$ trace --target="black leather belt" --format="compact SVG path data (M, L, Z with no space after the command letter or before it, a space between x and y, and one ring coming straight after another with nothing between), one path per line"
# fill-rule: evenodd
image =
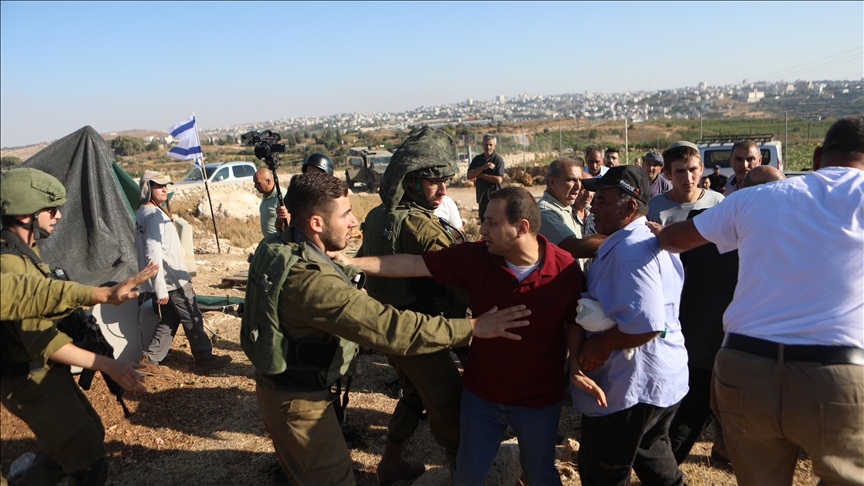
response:
M817 362L824 365L837 364L843 364L864 365L864 349L852 347L817 345L786 345L766 340L733 333L727 333L721 347L744 352L771 359L775 359L779 362L789 361Z

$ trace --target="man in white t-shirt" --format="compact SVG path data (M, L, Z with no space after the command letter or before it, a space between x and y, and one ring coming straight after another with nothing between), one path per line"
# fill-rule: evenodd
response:
M649 221L653 221L665 225L686 220L690 211L694 209L703 209L711 207L723 200L723 195L699 187L699 183L703 169L703 164L697 146L689 142L681 141L672 144L662 155L665 176L672 183L672 189L664 193L656 195L650 199L647 217Z
M451 197L444 195L439 206L435 209L433 213L440 218L443 218L452 227L458 230L459 233L464 233L464 224L461 218L458 207L455 202Z
M814 149L812 174L738 191L691 220L667 226L658 236L662 248L679 253L713 241L722 253L738 248L740 261L738 281L733 300L724 314L725 339L715 361L711 408L720 416L734 470L740 484L791 484L800 446L804 448L812 460L814 472L824 484L864 484L864 325L864 164L864 115L838 119L827 132L822 146Z

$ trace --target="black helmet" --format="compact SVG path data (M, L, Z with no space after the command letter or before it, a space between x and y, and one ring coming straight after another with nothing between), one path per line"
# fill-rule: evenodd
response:
M334 165L331 159L326 155L319 153L312 153L304 162L301 170L304 174L307 170L307 166L311 166L317 168L329 175L333 176Z

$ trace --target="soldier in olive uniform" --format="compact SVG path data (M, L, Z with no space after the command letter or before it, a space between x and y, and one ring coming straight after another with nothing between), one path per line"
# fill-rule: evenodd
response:
M357 256L378 256L400 253L420 255L428 251L439 250L455 244L454 229L445 225L433 213L446 193L446 186L458 170L456 145L444 130L426 129L407 139L397 150L383 176L380 192L382 204L370 211L363 224L364 239ZM459 441L459 421L462 386L460 374L447 348L437 352L416 356L386 355L398 376L403 395L397 404L390 422L386 449L377 469L378 482L385 486L395 481L415 479L426 470L422 463L405 461L401 456L403 445L416 429L424 408L428 411L429 424L433 437L443 447L450 465L455 465ZM369 276L366 286L369 295L384 303L403 309L451 318L464 318L466 306L457 302L451 289L439 285L431 278L394 279Z
M431 353L454 345L466 345L473 334L477 338L503 337L519 339L505 329L527 325L522 318L530 313L524 306L516 306L500 311L493 310L477 319L446 319L440 316L428 316L383 305L359 290L364 276L355 268L331 261L324 252L344 249L358 220L353 216L346 183L326 174L308 173L293 177L285 201L292 216L291 224L285 232L264 237L251 262L241 329L241 345L256 369L258 402L281 465L291 481L297 484L354 484L351 462L334 406L341 376L352 374L358 344L392 354L414 354Z
M106 483L108 466L104 444L104 429L99 417L73 379L69 371L71 365L105 372L126 389L132 391L146 391L134 365L97 355L73 345L67 335L59 331L53 321L34 319L2 320L2 376L0 383L3 405L27 424L35 434L44 451L24 474L19 483L32 485L55 484L70 474L75 485L101 485ZM49 278L51 269L40 258L36 240L50 235L61 216L60 207L66 200L64 187L56 178L33 168L22 168L8 171L0 176L0 207L3 228L0 234L0 272Z

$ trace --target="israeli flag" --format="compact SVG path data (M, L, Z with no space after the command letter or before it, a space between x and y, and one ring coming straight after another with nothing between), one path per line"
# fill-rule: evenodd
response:
M177 144L170 149L167 155L171 157L183 160L195 159L195 164L200 166L199 158L203 156L199 140L196 123L194 114L188 119L180 122L167 129L170 135L177 140Z

